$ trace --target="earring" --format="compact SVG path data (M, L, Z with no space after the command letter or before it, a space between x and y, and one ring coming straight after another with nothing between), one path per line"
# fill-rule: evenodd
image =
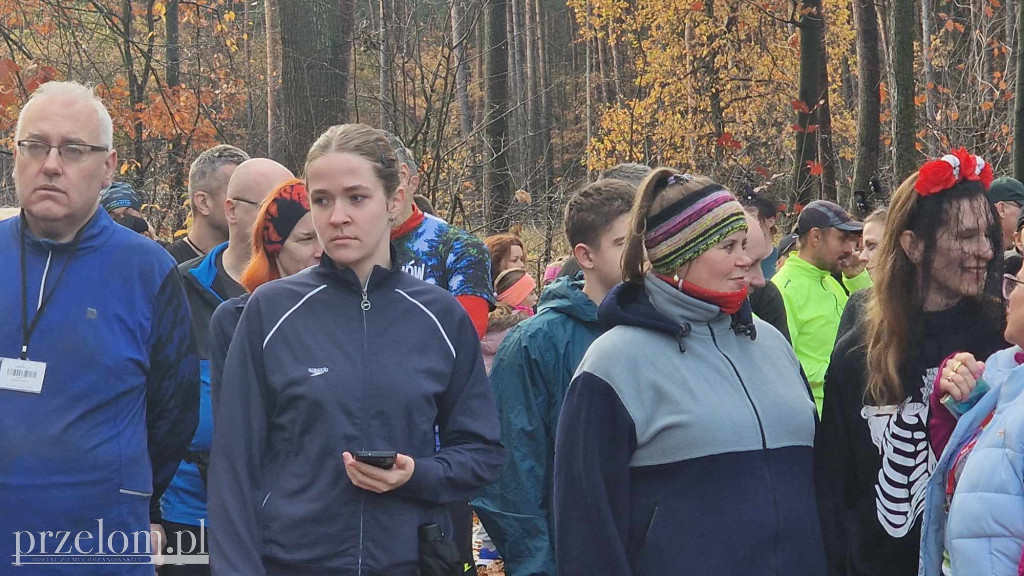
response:
M392 215L389 215L389 222L393 222L392 223L395 221L396 217L394 214L390 214Z

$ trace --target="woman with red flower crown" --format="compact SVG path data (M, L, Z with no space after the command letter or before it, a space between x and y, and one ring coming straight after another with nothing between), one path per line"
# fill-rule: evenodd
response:
M826 378L824 406L815 446L816 486L830 575L916 576L926 487L937 458L929 444L929 399L940 366L948 355L965 349L981 359L1005 347L1002 335L1005 315L1000 297L1001 231L985 195L993 176L989 164L962 149L925 164L895 191L878 255L874 288L869 300L867 318L836 343Z

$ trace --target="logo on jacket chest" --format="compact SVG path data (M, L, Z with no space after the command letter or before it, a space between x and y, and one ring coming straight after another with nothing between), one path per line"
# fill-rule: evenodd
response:
M419 264L414 261L411 261L402 266L402 271L420 280L424 280L426 272L426 264Z
M318 368L309 368L308 371L311 377L319 376L328 373L329 369L326 367L322 367Z

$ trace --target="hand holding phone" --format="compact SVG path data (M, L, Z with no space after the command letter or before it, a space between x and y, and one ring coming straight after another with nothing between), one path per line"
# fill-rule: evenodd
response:
M394 451L355 451L353 453L355 460L385 470L390 470L394 465L398 454Z
M352 484L362 489L381 494L397 489L406 484L412 478L415 467L415 460L407 455L390 452L382 453L374 450L373 456L375 460L364 462L357 459L356 453L344 452L342 456L346 473ZM371 462L388 464L390 459L390 468L380 468ZM371 459L368 453L363 459ZM382 455L384 460L378 460Z

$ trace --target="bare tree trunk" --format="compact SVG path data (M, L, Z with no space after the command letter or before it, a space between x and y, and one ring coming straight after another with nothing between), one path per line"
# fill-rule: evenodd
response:
M181 64L179 30L179 0L167 0L165 16L165 25L166 45L165 49L166 65L166 84L169 90L175 90L180 85L180 70ZM169 151L170 187L176 198L185 190L185 167L184 150L181 139L181 133L177 132L171 142Z
M509 213L512 197L508 157L509 138L508 117L509 108L508 59L509 37L506 24L507 0L490 0L487 10L487 81L486 85L487 113L486 118L489 153L489 161L485 189L488 198L486 219L488 231L492 233L503 232L510 227Z
M280 158L284 156L288 147L286 143L285 132L281 110L282 100L281 92L282 78L282 45L279 0L265 0L267 63L268 153L269 158Z
M891 62L893 69L893 84L894 116L895 120L893 144L895 159L896 181L901 182L915 171L918 163L917 153L915 148L916 130L914 99L915 86L914 69L914 34L898 30L907 23L915 20L915 7L914 0L894 0L892 19L893 26L892 35L893 41Z
M526 189L532 194L536 193L541 184L543 166L540 161L542 144L539 140L541 116L541 104L539 95L538 62L538 28L537 15L533 7L533 0L522 0L526 24L525 35L526 57L525 63L526 83L526 114L527 118L526 167L527 176L526 183Z
M1014 113L1015 111L1014 126L1013 163L1015 177L1019 180L1024 178L1024 50L1018 49L1016 53L1016 83ZM1017 32L1018 44L1022 35L1020 27L1024 22L1024 1L1018 0Z
M469 73L466 55L469 38L465 20L466 16L465 0L452 0L452 41L454 54L456 62L456 88L460 120L460 127L463 138L467 139L467 144L471 144L468 140L472 137L473 115L469 97Z
M856 30L856 42L859 80L858 87L858 115L856 155L854 171L853 191L869 191L871 178L877 173L879 153L880 125L880 101L879 32L877 15L873 0L855 0L853 5Z
M346 19L353 22L353 14L343 14L336 0L288 0L278 3L281 29L281 81L278 111L284 132L283 148L278 148L278 156L272 158L291 168L295 172L300 172L311 141L331 125L345 122L347 118L347 102L351 48L351 30L345 37ZM342 6L355 7L351 2Z
M794 181L797 200L800 204L806 204L818 197L815 180L811 172L817 160L817 149L816 136L807 128L817 124L817 104L820 93L819 84L822 47L823 20L820 0L810 0L804 3L805 12L799 23L800 35L800 59L799 92L800 109L797 114L797 123L801 129L797 131L795 153L796 161Z
M395 19L394 0L379 0L379 20L380 24L379 35L379 84L380 124L383 129L393 133L395 129L395 108L392 101L392 87L391 68L395 60L394 55L394 38Z
M830 109L829 81L827 51L824 43L822 41L820 61L820 87L821 93L819 101L821 102L818 112L819 127L817 131L818 135L819 157L822 164L821 190L823 198L834 202L838 202L837 172L839 160L834 148Z
M921 8L922 47L926 86L925 87L927 131L927 151L929 156L936 156L938 147L937 139L935 135L937 112L936 102L938 95L936 88L938 82L933 65L932 38L932 8L930 0L921 0Z

